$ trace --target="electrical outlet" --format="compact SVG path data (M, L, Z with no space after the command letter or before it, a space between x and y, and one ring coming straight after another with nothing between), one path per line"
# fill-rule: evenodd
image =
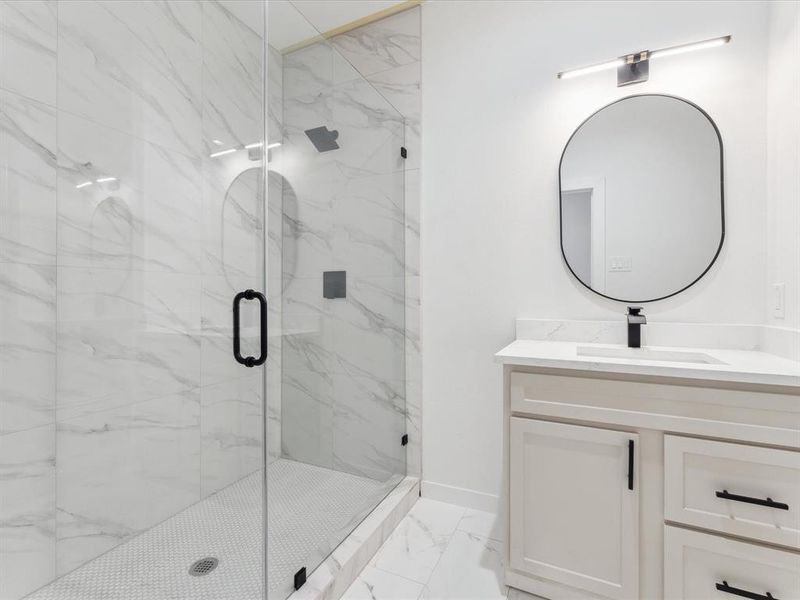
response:
M786 286L784 283L772 284L772 295L771 299L772 313L774 318L781 319L785 319Z

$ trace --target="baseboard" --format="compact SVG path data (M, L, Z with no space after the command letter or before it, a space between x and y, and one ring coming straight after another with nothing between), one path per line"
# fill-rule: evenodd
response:
M499 502L498 496L464 488L423 480L421 489L423 497L473 509L496 513L498 512Z

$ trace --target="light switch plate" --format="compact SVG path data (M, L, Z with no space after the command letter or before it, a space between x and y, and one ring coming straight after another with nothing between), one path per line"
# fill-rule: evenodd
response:
M772 313L774 318L785 319L786 288L786 285L783 283L772 284L771 299Z
M632 271L632 258L628 256L614 256L610 257L609 264L609 272L628 272Z

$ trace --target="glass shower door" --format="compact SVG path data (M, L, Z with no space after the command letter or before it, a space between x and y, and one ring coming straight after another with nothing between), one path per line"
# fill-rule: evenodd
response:
M285 598L310 575L405 475L405 300L404 121L368 78L372 71L345 56L345 37L322 36L305 18L302 3L270 2L268 49L268 222L268 287L270 294L270 352L276 360L267 371L268 437L268 565L269 598Z
M265 293L264 76L264 2L40 1L0 2L2 69L0 85L0 445L0 599L53 598L229 598L259 600L264 597L264 404L260 293ZM234 356L233 299L248 290L239 307L239 363Z

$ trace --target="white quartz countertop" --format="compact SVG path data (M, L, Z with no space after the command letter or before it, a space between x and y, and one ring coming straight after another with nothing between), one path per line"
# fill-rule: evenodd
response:
M628 349L622 345L561 341L517 340L504 348L495 355L496 361L503 364L605 373L628 374L739 383L787 386L800 389L800 363L760 351L653 346L640 349ZM682 357L692 360L701 359L708 362L681 362ZM669 360L654 359L668 357Z

